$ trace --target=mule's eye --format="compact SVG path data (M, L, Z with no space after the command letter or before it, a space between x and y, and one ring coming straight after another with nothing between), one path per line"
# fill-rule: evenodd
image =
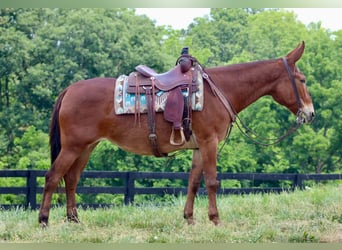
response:
M300 82L304 84L306 81L303 79L301 79Z

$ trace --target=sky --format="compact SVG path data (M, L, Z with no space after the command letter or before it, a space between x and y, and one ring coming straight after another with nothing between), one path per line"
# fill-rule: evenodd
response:
M202 17L210 13L210 8L167 8L167 12L165 8L137 8L136 11L137 14L145 14L153 20L155 20L157 25L169 25L176 29L186 29L195 17ZM322 22L322 27L334 31L342 29L342 8L286 8L290 11L294 11L300 21L306 25L312 22L316 23L320 21Z

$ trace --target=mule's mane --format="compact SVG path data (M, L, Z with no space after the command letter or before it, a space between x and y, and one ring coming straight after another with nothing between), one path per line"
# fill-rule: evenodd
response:
M239 112L253 102L262 96L269 94L272 88L271 83L276 81L280 76L282 72L281 68L279 66L279 59L271 59L269 60L265 60L250 62L228 65L209 68L205 69L208 73L231 101L235 109Z
M275 63L275 62L280 59L270 59L268 60L264 60L249 62L234 64L225 65L223 66L219 66L208 68L206 69L209 71L213 70L214 71L219 72L221 71L228 72L231 74L240 74L241 72L242 71L250 73L260 72L260 68L269 67L271 66L269 65Z

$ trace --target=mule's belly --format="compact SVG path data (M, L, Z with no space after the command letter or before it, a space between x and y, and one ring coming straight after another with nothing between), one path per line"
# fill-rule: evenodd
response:
M107 138L113 143L122 149L130 152L135 154L144 155L154 155L151 143L147 135L142 141L141 138L127 138L123 141L114 140ZM185 142L183 145L179 146L171 145L169 139L165 142L165 135L161 136L161 138L157 137L157 141L158 147L161 153L170 153L175 152L180 150L191 149L198 149L198 144L194 133L190 138L190 140ZM169 138L171 134L166 134L166 137Z

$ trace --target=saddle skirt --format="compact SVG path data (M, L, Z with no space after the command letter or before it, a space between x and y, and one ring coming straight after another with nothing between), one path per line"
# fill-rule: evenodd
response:
M119 76L116 81L114 92L114 103L115 113L118 115L144 113L148 113L148 104L146 94L140 91L139 94L132 92L131 87L129 83L130 78L132 74L140 74L136 72L132 72L130 76L124 75ZM192 108L193 111L202 111L204 99L203 94L203 80L202 75L198 72L197 80L197 84L196 91L191 94L191 98ZM157 89L155 95L155 102L154 104L155 108L155 112L164 112L165 108L166 102L171 91L165 91ZM189 94L187 89L182 89L182 94L185 98Z

